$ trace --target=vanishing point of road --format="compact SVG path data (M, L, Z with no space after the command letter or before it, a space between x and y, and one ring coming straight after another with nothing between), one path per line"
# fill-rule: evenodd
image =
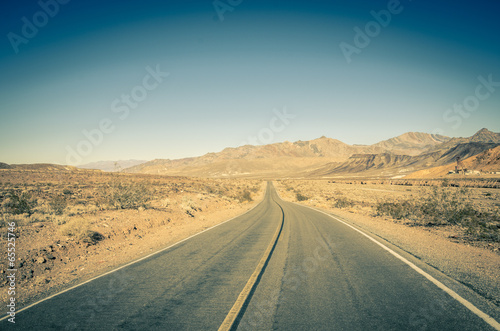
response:
M272 184L268 183L265 199L247 213L217 226L143 259L33 305L17 313L15 325L4 319L0 322L0 330L217 330L229 320L229 329L252 330L498 330L499 309L463 286L379 238L364 232L346 221L306 207L281 200Z

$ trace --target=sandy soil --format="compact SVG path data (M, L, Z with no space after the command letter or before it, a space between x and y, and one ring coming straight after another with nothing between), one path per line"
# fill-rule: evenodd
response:
M290 201L297 202L296 192L291 188L295 188L310 199L298 203L329 211L369 232L381 237L422 260L422 261L471 288L497 306L500 306L500 256L498 252L498 244L486 243L474 244L461 237L462 229L452 226L432 227L410 226L403 221L398 221L385 217L374 217L371 202L415 197L420 194L426 194L426 187L414 188L382 186L334 184L327 181L282 181L275 185L283 199ZM482 203L484 209L493 208L500 201L498 192L486 190L492 195L486 196L491 205L483 201L481 192L477 193L476 204ZM335 196L340 196L357 201L355 205L344 208L334 208Z

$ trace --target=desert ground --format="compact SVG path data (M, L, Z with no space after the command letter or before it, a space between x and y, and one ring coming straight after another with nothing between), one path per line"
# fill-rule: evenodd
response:
M18 304L24 305L81 282L138 258L142 257L245 212L251 208L262 198L264 183L260 181L176 178L163 176L119 174L96 171L51 171L1 170L0 175L1 231L4 239L14 224L15 235L16 279ZM6 277L7 259L2 259L0 266L2 277L0 301L7 302Z

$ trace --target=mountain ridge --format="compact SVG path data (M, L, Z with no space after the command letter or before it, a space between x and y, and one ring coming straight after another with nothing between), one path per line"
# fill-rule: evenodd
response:
M400 155L417 155L451 139L450 137L419 132L408 132L396 137L392 138L370 145L351 145L334 138L322 137L307 141L300 140L293 142L288 141L259 146L247 145L236 147L228 147L217 153L208 153L201 156L172 160L158 159L133 167L123 170L126 172L176 175L207 176L231 176L259 172L267 172L266 167L278 169L284 174L291 175L286 169L287 165L296 170L301 169L305 171L308 166L317 168L324 164L346 162L352 154L375 154L388 153ZM276 159L276 163L281 162L286 163L282 165L275 164L271 166L262 161L272 159ZM246 160L247 165L236 160Z
M107 161L102 161L92 162L77 166L78 168L96 170L100 170L108 172L118 172L124 169L132 167L149 161L145 160L128 159L130 160Z

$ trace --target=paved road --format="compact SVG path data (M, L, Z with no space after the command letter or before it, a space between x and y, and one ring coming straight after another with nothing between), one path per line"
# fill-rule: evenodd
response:
M251 275L284 217L284 226L272 256L239 325L241 330L492 330L490 326L413 269L367 238L345 225L317 211L281 200L270 184L263 202L248 213L188 240L168 250L43 302L17 315L15 328L19 330L46 330L55 329L78 330L148 329L157 330L217 330ZM0 329L10 329L5 320L0 323Z

